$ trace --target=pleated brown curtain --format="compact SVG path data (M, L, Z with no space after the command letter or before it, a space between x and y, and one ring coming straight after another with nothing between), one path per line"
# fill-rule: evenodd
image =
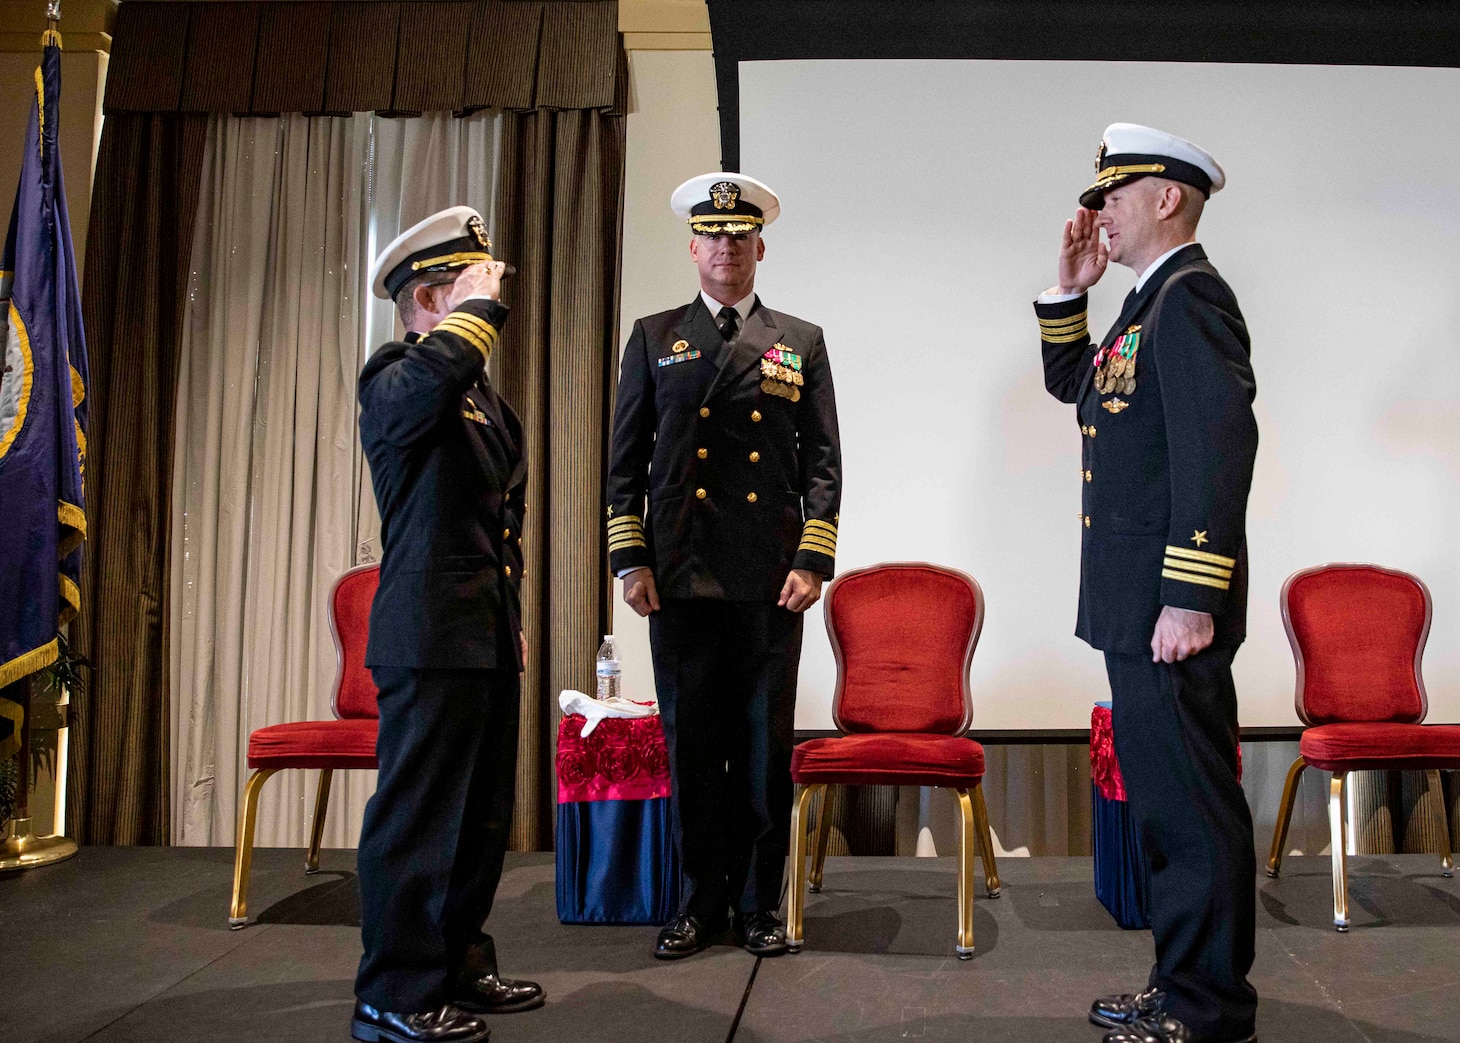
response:
M107 116L94 181L83 295L92 384L86 487L89 529L82 581L83 607L71 630L74 648L94 664L88 691L73 700L77 716L68 790L74 834L82 844L166 843L168 836L168 550L177 351L206 127L205 116L123 112Z
M616 351L617 284L624 154L625 69L613 0L436 0L432 2L125 2L117 13L82 292L94 383L87 483L90 526L82 614L73 626L75 647L95 664L94 683L76 703L71 789L72 830L84 843L165 843L168 839L168 552L177 351L208 114L245 115L504 110L497 250L521 271L508 292L514 313L492 374L524 418L531 457L531 498L525 536L530 662L526 679L514 848L551 847L557 692L590 684L594 649L607 617L608 582L600 522L606 415Z
M591 692L594 656L608 617L609 588L601 521L607 420L616 356L617 282L625 143L623 117L589 108L504 114L497 225L500 255L512 258L519 272L503 292L513 312L501 347L499 387L523 415L529 454L525 612L533 651L526 677L512 846L520 851L551 848L555 804L554 763L558 693L565 688Z

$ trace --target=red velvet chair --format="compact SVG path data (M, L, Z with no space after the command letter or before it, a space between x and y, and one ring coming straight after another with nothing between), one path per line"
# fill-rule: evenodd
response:
M1431 595L1424 583L1408 573L1365 564L1331 564L1296 572L1285 582L1280 596L1283 619L1296 662L1296 712L1307 727L1300 738L1300 755L1288 772L1267 868L1269 877L1278 877L1299 778L1308 766L1331 773L1329 799L1335 925L1340 932L1349 928L1346 877L1346 836L1343 789L1347 773L1360 770L1425 769L1432 792L1440 790L1439 770L1460 768L1460 725L1422 725L1428 707L1420 665L1431 622ZM1454 875L1446 830L1441 873Z
M252 772L245 786L236 841L235 868L229 924L236 931L247 924L247 897L259 794L265 782L276 772L286 769L316 769L320 772L311 838L306 861L306 875L318 872L319 854L333 771L341 769L376 768L376 741L378 729L377 690L364 663L370 610L379 581L379 565L371 564L354 568L341 575L330 591L328 613L337 656L337 671L332 703L335 720L297 722L267 726L250 733L246 761Z
M802 788L793 810L787 928L790 951L799 951L803 943L803 888L820 891L828 833L829 785L901 785L953 788L960 805L957 954L961 960L971 958L974 948L973 925L974 829L980 837L988 898L999 897L999 884L981 782L984 771L984 749L966 736L973 717L968 673L984 620L984 598L977 581L960 571L924 563L893 563L843 573L828 587L824 602L824 616L839 671L832 712L842 737L810 740L794 748L791 775ZM809 881L806 870L808 810L816 797L821 796Z

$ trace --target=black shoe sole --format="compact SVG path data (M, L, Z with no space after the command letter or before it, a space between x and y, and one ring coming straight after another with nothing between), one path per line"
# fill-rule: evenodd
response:
M453 999L452 1004L460 1009L474 1014L485 1015L516 1013L535 1009L545 1005L545 996L540 994L536 997L514 1003L495 1006L489 1006L477 1003L470 1000Z
M674 960L686 958L707 950L710 946L707 945L696 948L683 950L661 950L657 948L654 950L653 955L656 959L665 960Z
M742 948L747 952L758 957L770 958L786 954L790 951L789 946L785 941L764 946L752 946L748 944L742 944Z
M354 1039L366 1043L378 1043L383 1040L393 1043L418 1043L409 1037L400 1035L390 1030L360 1020L352 1017L351 1024L351 1034ZM490 1035L490 1031L485 1031L478 1035L453 1041L453 1043L486 1043Z
M1128 1027L1134 1023L1130 1020L1117 1020L1103 1016L1091 1011L1089 1014L1089 1021L1096 1026L1107 1030Z

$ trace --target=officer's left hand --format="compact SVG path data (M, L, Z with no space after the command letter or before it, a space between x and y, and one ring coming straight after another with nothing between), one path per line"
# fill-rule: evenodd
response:
M809 571L797 569L788 574L779 598L778 605L796 613L803 612L814 604L820 598L823 576Z
M1153 661L1169 663L1182 660L1203 650L1212 644L1214 633L1214 626L1211 614L1163 605L1151 642Z

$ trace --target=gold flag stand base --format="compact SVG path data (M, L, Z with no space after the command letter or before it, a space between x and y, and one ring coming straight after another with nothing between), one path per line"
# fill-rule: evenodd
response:
M30 833L31 818L18 818L10 821L0 842L0 873L28 869L53 864L70 858L78 853L78 845L71 839L59 836L38 837Z

